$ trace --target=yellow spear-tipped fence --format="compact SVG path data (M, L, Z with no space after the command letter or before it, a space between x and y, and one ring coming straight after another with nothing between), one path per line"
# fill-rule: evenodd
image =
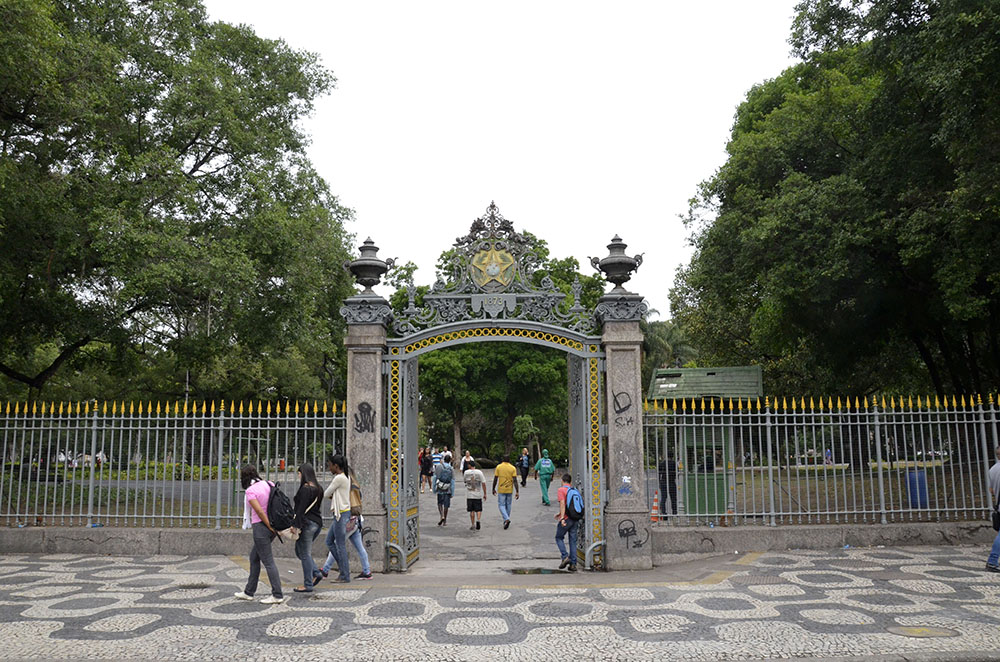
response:
M997 405L1000 399L995 393L934 395L882 393L845 396L768 395L758 399L733 397L648 400L644 420L648 494L670 495L659 509L661 519L680 524L745 524L878 523L985 519L990 509L987 474L1000 441Z
M0 526L52 525L179 526L240 526L244 512L239 477L241 465L254 464L263 477L290 485L297 483L296 468L308 461L323 476L328 455L345 451L346 409L336 401L274 402L196 401L111 400L78 402L26 401L5 402L0 409Z

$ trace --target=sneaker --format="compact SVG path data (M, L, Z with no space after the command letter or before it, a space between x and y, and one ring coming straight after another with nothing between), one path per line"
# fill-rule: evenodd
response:
M372 579L372 574L370 571L367 573L362 573L357 576L357 579L364 580L368 580Z
M570 564L568 567L568 571L571 572L576 572L576 564Z
M285 601L285 597L276 597L272 595L264 598L260 601L263 604L280 604Z
M474 530L476 529L475 525L471 525L470 528L470 530Z
M510 520L508 519L509 520L505 520L503 526L504 529L508 529L510 524Z
M559 569L564 569L570 562L570 558L568 557L564 557L561 562L559 566Z
M348 578L338 577L337 579L333 580L335 584L336 583L350 583L351 580Z
M1000 573L1000 566L994 565L987 563L985 567L986 572L996 573Z
M245 593L243 590L234 594L234 597L237 599L247 601L253 601L254 597Z
M478 520L475 525L475 529L479 530L481 527L480 523Z
M328 577L329 572L327 569L323 568L320 571L322 575L324 578Z

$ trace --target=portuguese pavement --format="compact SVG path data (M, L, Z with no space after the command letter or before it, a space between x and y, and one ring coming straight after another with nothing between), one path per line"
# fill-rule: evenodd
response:
M682 556L648 572L551 572L557 564L550 533L552 510L526 503L537 498L537 487L515 504L514 525L504 533L488 500L482 531L470 531L464 508L456 508L446 528L425 522L423 559L408 572L337 585L324 581L313 594L292 593L302 574L296 559L279 559L287 602L270 607L258 601L270 591L263 579L255 602L232 599L245 583L248 567L246 558L164 556L0 555L0 659L288 660L337 658L363 660L751 660L776 658L930 660L1000 660L1000 575L984 572L985 546L872 548ZM425 513L432 507L429 494L421 502ZM547 574L518 574L542 568Z

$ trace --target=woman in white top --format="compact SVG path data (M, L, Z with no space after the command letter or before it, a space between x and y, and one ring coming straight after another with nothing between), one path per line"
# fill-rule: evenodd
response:
M469 465L473 463L474 459L468 450L466 450L464 455L461 460L460 469L462 473L469 469Z
M349 467L346 459L341 453L328 458L328 468L334 475L333 480L324 492L324 496L332 500L331 509L334 521L330 526L326 541L329 551L333 554L339 569L339 576L336 582L347 583L351 581L347 549L347 534L346 529L350 515L350 490Z

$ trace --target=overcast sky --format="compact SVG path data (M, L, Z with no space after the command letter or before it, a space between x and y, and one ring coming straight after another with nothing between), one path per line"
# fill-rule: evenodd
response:
M663 320L668 317L668 294L676 269L691 257L688 235L680 219L699 184L722 165L735 108L752 85L774 77L792 63L787 41L795 0L562 2L547 0L491 2L360 2L285 0L206 0L211 19L252 25L260 36L283 39L293 47L317 52L338 79L337 90L319 102L305 129L312 137L311 158L340 201L357 212L350 230L359 241L371 235L384 256L417 263L416 284L431 284L436 260L493 201L518 230L527 230L546 240L554 257L575 256L586 274L591 272L588 256L604 257L612 235L620 234L631 254L644 253L644 263L626 288L644 295Z

